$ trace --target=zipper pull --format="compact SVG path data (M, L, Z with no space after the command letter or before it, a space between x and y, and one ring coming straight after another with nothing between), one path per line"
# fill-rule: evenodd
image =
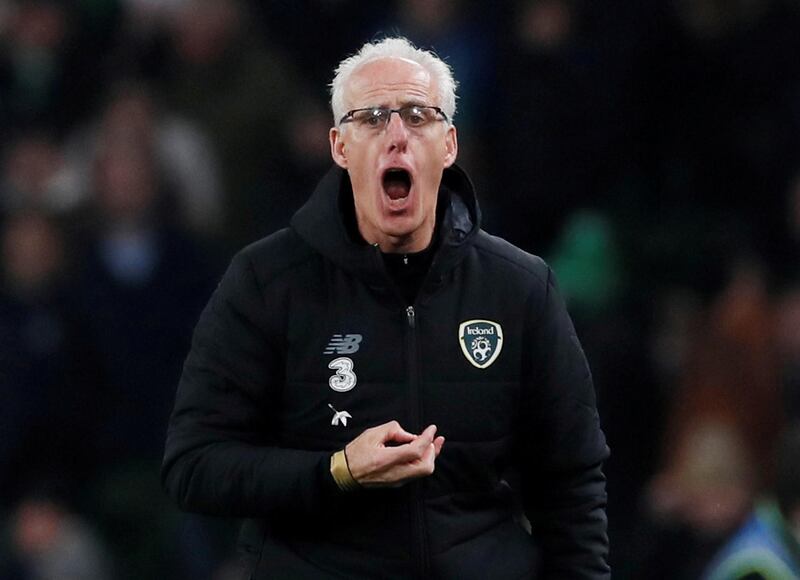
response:
M415 311L413 307L414 306L409 306L406 308L406 312L409 325L411 328L415 328Z

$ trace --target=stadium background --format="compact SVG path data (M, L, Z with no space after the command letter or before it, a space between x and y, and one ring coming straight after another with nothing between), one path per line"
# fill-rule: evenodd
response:
M475 0L400 0L371 3L346 0L255 1L217 0L0 0L0 579L86 578L223 580L234 576L235 522L180 514L162 495L156 478L167 417L195 320L235 249L283 226L330 164L326 135L331 122L326 88L336 63L371 37L399 33L446 58L460 83L458 113L460 163L475 177L487 229L552 262L594 371L602 419L613 453L607 467L614 578L694 578L770 482L772 449L781 430L800 416L800 148L800 1L788 0L525 0L486 3Z

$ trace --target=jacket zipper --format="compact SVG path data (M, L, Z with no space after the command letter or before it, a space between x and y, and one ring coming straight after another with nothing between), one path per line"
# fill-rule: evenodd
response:
M408 321L408 323L411 329L415 329L415 315L416 317L415 311L413 306L408 306L406 309L406 313Z
M411 548L413 561L416 565L415 576L422 580L428 578L430 569L422 489L424 479L409 482L407 486L411 508L412 544ZM413 432L420 433L422 416L419 389L419 377L416 328L416 311L413 305L407 305L405 309L406 321L408 328L406 332L408 349L408 354L410 414L409 419L411 424L406 428ZM406 302L393 283L385 268L378 244L373 244L375 262L383 272L390 286L395 288L395 294L402 304Z
M412 508L411 512L414 541L412 548L415 563L417 577L422 579L427 578L429 569L427 540L422 488L425 480L421 479L409 483L411 503ZM408 327L407 334L409 338L408 342L409 386L411 431L418 433L422 430L422 418L421 399L419 391L419 373L416 322L416 312L413 305L408 305L405 310Z

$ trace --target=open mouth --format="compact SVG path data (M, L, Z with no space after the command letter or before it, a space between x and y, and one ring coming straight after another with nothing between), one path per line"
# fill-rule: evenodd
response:
M394 201L406 198L409 194L411 186L411 177L408 171L404 169L394 168L390 168L384 172L382 181L384 190L389 199Z

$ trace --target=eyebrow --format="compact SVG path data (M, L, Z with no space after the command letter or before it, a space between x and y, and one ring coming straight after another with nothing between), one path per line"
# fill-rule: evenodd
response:
M409 100L400 101L398 108L403 108L413 106L431 106L427 105L418 99L411 99ZM357 107L351 110L362 109L390 109L395 108L387 104L383 104L379 105L368 105L361 107Z

